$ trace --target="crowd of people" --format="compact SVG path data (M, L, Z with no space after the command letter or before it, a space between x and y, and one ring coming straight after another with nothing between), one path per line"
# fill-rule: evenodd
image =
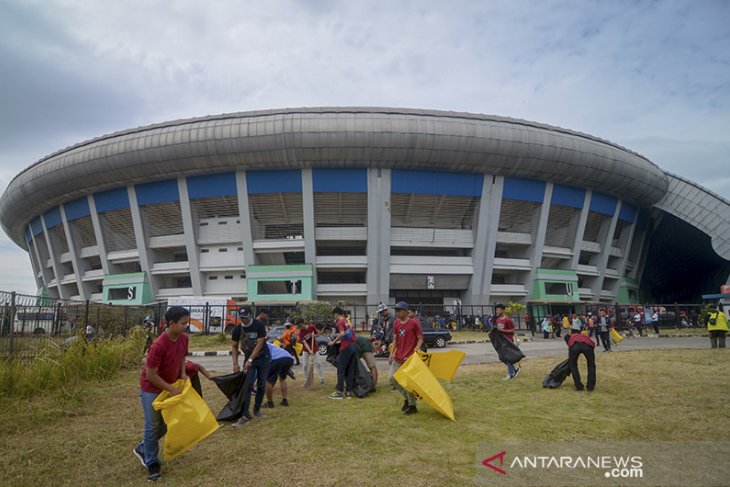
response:
M306 323L301 319L286 325L284 334L279 337L280 347L267 342L266 326L270 312L268 308L260 308L255 316L250 306L242 306L239 310L240 324L233 329L231 336L232 369L234 373L244 372L244 398L236 428L263 416L261 408L274 408L274 388L278 381L281 397L280 406L288 406L287 377L293 377L292 368L300 363L295 345L301 344L306 388L311 385L314 368L318 369L320 385L325 384L317 337L328 332L328 327L322 324ZM362 358L369 377L368 386L373 392L379 380L374 358L379 353L387 354L389 365L389 382L405 399L400 410L406 415L417 414L417 397L394 380L393 376L411 356L423 347L423 330L415 308L400 300L393 308L380 304L370 336L358 336L343 308L337 306L333 311L334 333L328 337L328 346L336 352L337 383L329 398L335 400L349 399L355 395L356 379ZM159 440L167 431L160 413L151 404L163 390L174 396L182 392L175 384L180 379L193 378L192 386L202 395L198 374L211 379L210 373L203 367L187 360L189 311L183 307L173 306L165 314L166 330L150 345L140 377L140 396L144 418L144 436L133 452L148 472L148 481L160 479ZM544 317L540 326L545 338L560 337L562 332L568 348L568 361L576 390L594 390L596 383L595 346L603 344L604 351L611 351L610 333L617 321L601 308L596 316L591 313ZM713 304L705 318L713 348L725 348L728 329L728 317ZM489 326L511 343L515 341L515 324L505 312L505 305L497 303ZM578 368L578 360L581 355L586 358L588 371L587 385L583 384ZM506 380L516 379L520 371L519 363L504 361L508 370Z

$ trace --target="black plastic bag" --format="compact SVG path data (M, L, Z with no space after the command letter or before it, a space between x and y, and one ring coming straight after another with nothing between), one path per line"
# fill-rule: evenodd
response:
M336 368L337 368L338 364L338 360L340 344L339 343L332 345L328 345L326 361Z
M571 373L571 369L568 358L560 363L547 375L543 381L542 385L544 388L548 388L552 389L557 388L564 382Z
M230 401L221 409L216 418L219 421L236 421L241 417L245 394L244 387L245 375L242 371L212 378L220 390Z
M525 356L516 344L504 336L502 332L498 332L495 327L489 333L490 340L501 361L511 364L517 363L526 357Z
M358 398L363 398L373 390L373 381L371 373L361 360L357 359L357 371L354 389L353 392Z

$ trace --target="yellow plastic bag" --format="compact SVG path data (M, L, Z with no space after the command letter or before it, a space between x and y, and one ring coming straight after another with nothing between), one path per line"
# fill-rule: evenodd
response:
M613 328L611 328L610 333L611 338L618 344L619 343L624 340L624 337Z
M301 343L297 342L293 347L296 352L298 356L301 356L303 348L303 346Z
M587 336L589 335L589 331L587 330L582 330L580 333Z
M394 379L405 389L419 398L424 400L435 409L442 414L453 421L455 420L452 402L449 396L418 354L414 353L406 361L393 375Z
M466 355L463 351L451 350L447 352L423 353L419 352L420 356L434 375L440 379L451 381L461 363Z
M153 402L153 407L160 411L167 427L167 432L164 438L163 459L168 461L174 459L217 430L220 426L207 405L197 392L192 388L190 380L181 380L174 382L174 387L183 390L181 394L172 397L168 391L162 391Z

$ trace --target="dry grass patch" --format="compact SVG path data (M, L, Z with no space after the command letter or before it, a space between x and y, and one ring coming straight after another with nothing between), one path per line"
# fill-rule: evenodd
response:
M453 383L445 385L454 403L457 421L451 422L419 402L419 414L408 418L400 413L401 398L382 382L377 393L365 399L334 401L327 398L335 377L330 366L326 379L329 386L304 392L299 381L290 387L290 408L276 407L265 419L256 420L238 430L227 425L185 455L163 467L163 479L166 485L402 485L467 485L474 481L476 444L480 442L507 439L559 440L730 440L730 413L725 406L730 352L705 350L676 350L598 354L598 388L592 393L575 391L570 378L559 390L542 390L541 380L560 359L525 360L519 379L503 382L504 365L463 366ZM0 448L5 454L4 484L13 485L136 485L145 480L145 472L130 452L142 433L142 415L137 394L138 373L125 373L112 381L89 386L56 404L42 397L24 401L0 399ZM205 398L215 413L226 401L213 384L204 381Z

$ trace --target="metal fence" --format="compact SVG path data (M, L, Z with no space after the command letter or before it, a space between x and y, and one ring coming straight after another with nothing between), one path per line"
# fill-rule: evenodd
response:
M164 328L163 316L168 307L165 301L143 306L122 306L89 302L52 299L0 291L0 358L30 359L50 341L60 346L70 337L83 336L85 340L124 335L135 325L146 326L151 340ZM643 327L651 331L655 312L658 328L702 328L702 304L638 304L630 305L608 304L557 304L529 303L511 314L518 331L534 334L538 332L543 318L549 315L555 317L592 312L595 316L603 309L613 319L616 327L621 330L633 328L634 317L638 312ZM415 303L416 313L424 326L455 331L489 332L495 314L494 305L442 305ZM225 305L204 303L181 305L191 312L190 332L203 334L229 332L240 321L238 317L239 304L232 301ZM377 321L377 309L380 304L366 304L331 303L343 307L348 313L352 323L358 331L369 331ZM298 315L299 307L298 303L257 305L251 302L255 312L263 306L269 308L269 327L281 324ZM332 316L325 316L320 320L324 326L331 322Z
M153 322L165 308L164 302L146 306L116 306L86 301L73 301L54 299L25 295L13 292L0 291L0 358L13 359L24 361L32 360L45 347L51 344L62 346L82 335L85 339L98 339L126 335L132 327L144 324L147 317ZM156 334L155 327L149 326L149 334Z

